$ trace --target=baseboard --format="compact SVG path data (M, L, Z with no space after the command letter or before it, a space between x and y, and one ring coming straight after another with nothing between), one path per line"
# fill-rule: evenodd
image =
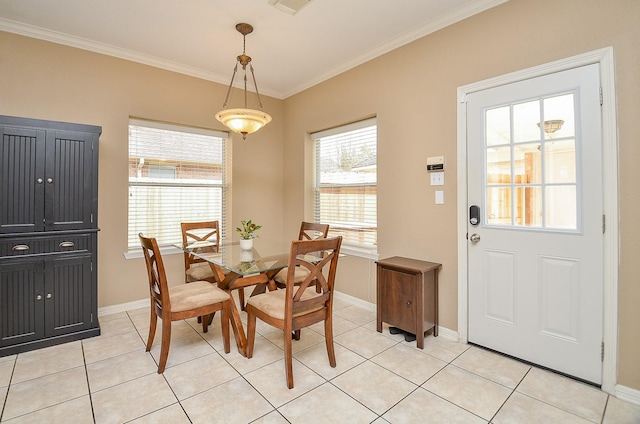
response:
M336 291L334 295L336 299L342 300L355 306L358 306L374 312L376 311L376 304L371 303L355 297ZM457 342L461 340L460 339L458 332L438 325L438 336Z
M121 312L125 312L129 310L137 309L147 307L149 307L149 298L139 300L115 305L98 308L98 317L102 316Z
M614 396L619 399L633 403L640 406L640 390L634 389L624 386L616 385L614 389Z
M98 308L98 316L100 316L112 314L140 308L144 308L149 306L149 299L142 299L136 301L115 305ZM361 307L371 311L376 311L376 304L336 291L335 294L335 298L346 302L355 306ZM458 332L438 325L438 335L447 339L458 342L460 340ZM635 394L636 399L640 399L640 395ZM634 389L626 389L630 391Z
M438 326L438 336L450 340L457 342L459 342L460 338L458 332L441 326Z
M376 304L374 304L341 292L335 291L334 295L336 299L344 301L353 305L361 307L371 311L376 311Z

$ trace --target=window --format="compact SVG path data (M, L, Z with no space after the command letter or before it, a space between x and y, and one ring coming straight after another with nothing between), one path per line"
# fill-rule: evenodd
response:
M224 236L226 185L226 145L228 133L133 119L129 121L129 164L128 169L129 191L128 222L128 249L133 250L139 248L138 232L155 237L160 245L167 245L181 241L180 222L215 220L219 220L222 237Z
M568 231L579 231L581 219L578 215L579 177L578 157L579 153L575 127L575 93L564 93L489 109L485 111L486 203L486 224L495 226Z
M371 249L375 249L377 245L377 127L375 118L332 129L310 134L315 143L316 180L315 185L315 221L330 224L330 236L343 235L343 243Z

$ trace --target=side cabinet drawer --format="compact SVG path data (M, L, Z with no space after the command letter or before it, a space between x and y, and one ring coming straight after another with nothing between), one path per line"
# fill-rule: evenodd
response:
M0 257L10 257L67 252L83 252L90 251L91 245L91 234L69 234L65 235L60 235L31 237L4 239L0 239Z

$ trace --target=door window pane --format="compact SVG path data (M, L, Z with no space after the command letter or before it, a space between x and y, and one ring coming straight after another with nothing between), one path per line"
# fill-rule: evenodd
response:
M572 139L545 143L545 178L547 183L576 183L576 162L575 141Z
M519 142L536 140L540 140L540 130L537 125L540 121L540 103L538 100L529 102L513 105L513 114L514 142Z
M528 187L517 187L515 190L516 195L515 204L516 209L514 225L528 227L541 227L543 222L542 215L542 188L539 186L530 186Z
M486 113L486 146L510 144L510 106L503 107L489 110Z
M575 229L577 225L576 204L576 186L553 186L547 187L545 196L546 200L546 225L548 228L561 229Z
M501 225L511 225L511 215L512 217L511 208L511 187L492 187L487 189L487 220L488 224Z
M546 139L569 137L575 137L574 101L574 94L568 94L545 99L543 104L544 108L545 122L554 124L556 125L546 126L547 129L544 134Z
M527 143L527 144L514 145L514 182L517 184L540 184L542 181L542 165L541 158L540 143Z

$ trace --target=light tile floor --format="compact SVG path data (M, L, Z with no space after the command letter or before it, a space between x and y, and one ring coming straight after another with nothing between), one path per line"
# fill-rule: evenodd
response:
M150 353L144 349L148 328L148 309L139 309L100 317L102 336L0 359L0 398L3 402L1 421L8 423L218 423L489 423L640 423L640 406L619 400L593 387L478 348L429 335L423 351L404 341L402 335L390 335L386 326L382 334L375 331L375 312L337 300L334 315L334 327L337 368L330 368L325 350L322 324L303 330L301 340L294 342L294 390L286 389L281 333L259 321L253 359L242 358L233 344L231 354L223 353L219 318L215 319L212 328L205 335L195 320L175 322L167 368L163 376L156 373L160 341L158 336Z

